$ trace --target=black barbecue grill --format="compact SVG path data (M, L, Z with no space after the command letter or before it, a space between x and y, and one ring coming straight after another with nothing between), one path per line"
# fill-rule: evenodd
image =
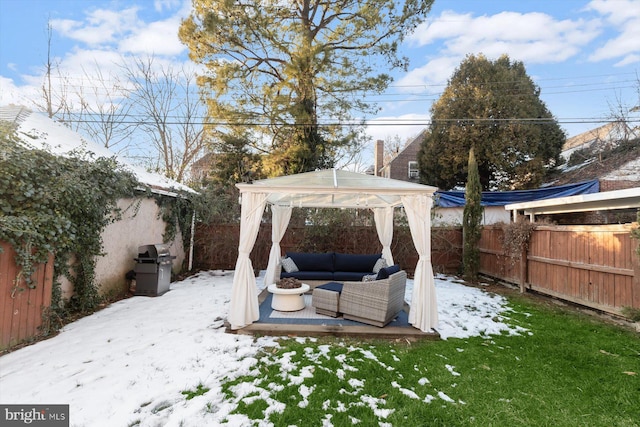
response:
M151 244L138 247L138 257L133 259L137 262L134 268L136 279L135 295L146 296L160 296L169 290L173 260L177 257L170 255L169 245L165 244Z

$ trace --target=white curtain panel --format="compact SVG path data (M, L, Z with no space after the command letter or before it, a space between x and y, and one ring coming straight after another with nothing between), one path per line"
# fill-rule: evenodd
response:
M437 304L435 286L431 261L430 220L432 201L431 195L411 195L402 197L402 202L406 212L414 244L418 253L419 257L414 276L414 284L409 316L409 323L424 332L429 332L437 327L438 321Z
M250 258L250 254L255 244L266 202L267 194L261 193L243 193L241 204L241 220L238 253L233 282L228 318L232 329L239 329L250 324L259 319L259 308L257 288L253 267Z
M393 237L393 221L394 207L386 207L384 208L377 208L373 209L376 228L378 236L383 248L382 251L382 255L390 266L394 265L393 257L390 248Z
M281 250L280 243L283 236L287 229L291 217L292 211L292 207L284 207L275 205L271 205L272 215L272 244L269 256L268 264L265 276L265 285L267 286L274 283L278 280L280 271L280 262Z

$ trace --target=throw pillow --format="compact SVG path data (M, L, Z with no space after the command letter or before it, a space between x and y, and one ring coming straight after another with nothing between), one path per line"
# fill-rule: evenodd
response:
M285 272L289 273L298 272L299 270L297 266L294 261L291 258L287 257L281 260L281 264Z
M376 262L373 268L372 272L377 274L380 270L380 269L388 267L386 260L387 259L381 258L379 258Z
M396 273L400 271L400 268L398 264L395 264L395 265L384 268L383 268L378 272L377 276L377 280L386 279L392 274Z
M366 275L362 277L362 281L365 282L375 281L377 278L377 274L373 274L369 275Z

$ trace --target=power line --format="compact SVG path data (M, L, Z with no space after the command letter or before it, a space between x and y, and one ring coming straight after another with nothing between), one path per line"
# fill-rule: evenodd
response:
M626 79L610 82L604 82L579 83L568 85L538 86L543 96L569 93L576 93L611 90L618 90L635 88L638 81L637 79ZM92 89L90 94L78 94L86 97L90 95L119 98L104 85L97 86L82 84L69 84L69 77L55 75L51 78L65 80L65 89ZM353 96L366 95L371 98L403 95L412 96L440 97L443 92L411 93L404 92L384 93L370 93L363 91L350 92ZM608 74L585 76L547 78L537 80L547 82L601 78L606 78L628 76L638 74L631 72ZM508 96L513 89L507 88L502 91L501 87L519 82L517 81L487 81L482 83L490 87L492 91L499 94L506 92ZM388 88L404 89L419 88L445 88L448 84L437 84L388 85ZM118 87L123 98L133 91L124 89L122 83L118 82ZM200 96L202 92L194 87L194 91L187 90L186 94L190 96ZM393 99L386 102L396 102L413 101L412 99ZM589 89L579 90L575 87L599 86L597 89ZM548 92L549 89L567 88L567 90ZM493 84L499 87L491 87Z
M437 119L436 121L440 122L457 123L482 123L537 124L543 125L552 123L565 124L602 124L619 122L619 119L607 118L562 118L558 119L550 118L469 118L457 118ZM404 119L377 119L382 121L377 123L375 119L371 119L362 123L356 123L321 121L317 123L297 123L285 124L286 127L327 126L354 127L369 126L417 126L421 125L426 126L430 125L434 121L431 119L420 120ZM198 120L182 121L166 121L162 123L171 126L191 125L198 126L243 126L266 127L273 126L273 123L263 122L249 122L235 123L228 121L216 121L208 122L199 118ZM118 125L155 125L155 122L142 120L123 120L116 123ZM76 119L65 119L59 121L63 123L104 123L100 120ZM640 123L640 119L631 118L626 120L627 123Z

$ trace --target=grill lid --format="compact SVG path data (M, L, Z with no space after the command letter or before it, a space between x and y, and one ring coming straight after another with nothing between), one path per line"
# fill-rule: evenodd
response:
M138 247L138 258L154 259L171 257L169 246L168 244L151 244L147 245L143 245Z

